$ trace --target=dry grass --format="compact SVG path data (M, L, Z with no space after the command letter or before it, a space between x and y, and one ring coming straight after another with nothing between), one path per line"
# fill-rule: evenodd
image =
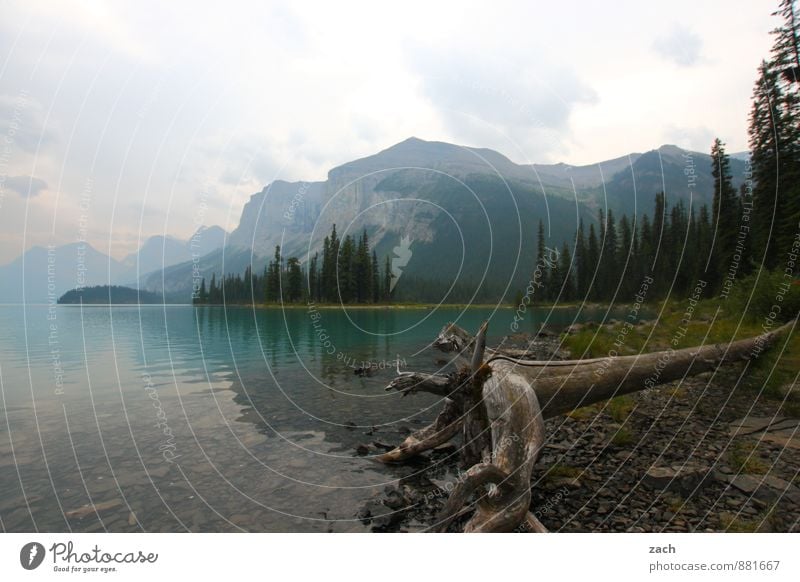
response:
M758 443L750 440L735 440L731 446L727 454L727 459L728 463L735 472L742 473L764 475L769 471L769 466L759 458L757 449Z

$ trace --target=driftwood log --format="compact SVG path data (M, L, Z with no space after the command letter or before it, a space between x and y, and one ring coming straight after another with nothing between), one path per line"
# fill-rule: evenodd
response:
M398 376L385 389L404 393L426 392L441 396L445 405L434 423L410 435L396 448L378 457L384 463L397 463L439 446L461 433L463 440L460 456L464 472L459 478L434 528L445 532L453 520L469 511L469 502L475 498L474 511L465 526L465 532L548 531L529 510L531 498L530 482L533 467L545 442L545 419L570 412L578 408L714 369L722 363L754 359L796 324L792 322L768 333L740 341L628 356L579 360L539 361L525 358L525 350L486 349L487 323L483 324L475 337L456 325L446 324L433 344L436 348L453 354L456 371L446 375L398 371Z

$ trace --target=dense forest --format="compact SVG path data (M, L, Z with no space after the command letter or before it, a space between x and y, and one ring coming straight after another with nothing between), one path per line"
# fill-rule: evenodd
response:
M631 301L646 288L647 300L691 295L727 297L739 279L767 271L792 283L800 250L800 36L793 0L782 0L776 15L782 18L782 25L773 30L774 44L771 54L758 68L748 129L750 153L744 184L735 189L724 142L717 138L711 146L714 193L712 207L689 208L680 198L673 204L664 193L657 194L651 214L615 217L611 210L599 210L596 221L580 222L572 240L549 246L540 220L536 259L527 288L507 291L501 281L444 281L407 275L395 293L389 255L380 261L371 247L366 230L357 238L348 235L341 241L334 225L321 250L303 266L297 257L283 258L279 246L262 274L229 275L219 281L213 276L208 287L204 278L194 293L194 303L276 303L280 302L385 303L392 301L433 301L456 302L505 301L516 305L525 294L531 302ZM686 190L692 191L696 170L690 152L685 153Z
M334 223L331 233L324 238L322 255L316 252L305 267L297 257L283 258L280 246L276 246L273 258L260 274L254 272L248 267L243 275L229 275L218 281L214 275L208 285L203 278L193 297L195 304L238 304L320 302L331 303L377 303L388 302L391 296L393 278L390 260L387 256L381 269L376 253L371 249L368 235L365 230L357 239L347 234L343 240L338 237Z
M731 186L727 155L721 142L716 140L712 149L716 187L713 210L703 205L698 209L687 208L682 200L671 206L663 193L656 195L653 215L645 214L640 218L624 215L617 221L611 211L598 213L597 228L593 222L586 228L582 221L577 230L572 251L566 243L551 249L545 244L543 223L539 223L539 245L537 267L526 292L533 301L560 302L579 300L611 302L632 300L645 289L648 301L669 295L680 297L691 294L699 284L702 297L727 292L735 277L752 269L747 253L746 236L737 236L741 226L745 228L749 225L751 210Z
M698 287L701 295L727 297L737 281L749 275L771 277L786 288L794 283L800 252L800 34L793 0L782 0L776 13L784 22L772 32L774 41L770 58L763 60L758 70L748 128L750 152L745 180L738 192L733 186L729 159L721 139L716 139L711 147L714 194L712 208L687 209L681 201L671 206L663 193L657 195L652 219L646 215L637 224L636 217L623 216L616 222L611 212L599 214L597 226L580 224L574 242L574 262L565 243L560 250L546 248L540 222L538 259L530 292L546 301L582 299L608 301L633 299L646 282L649 299L692 296ZM687 153L686 168L687 188L692 189L693 163Z

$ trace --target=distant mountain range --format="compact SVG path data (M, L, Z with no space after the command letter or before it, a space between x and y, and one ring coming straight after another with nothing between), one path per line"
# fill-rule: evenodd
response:
M583 166L563 164L518 165L496 151L410 138L374 155L344 164L329 171L326 181L304 182L275 181L253 196L244 206L238 227L220 244L211 246L197 263L186 257L181 241L164 237L149 239L136 255L117 264L102 255L96 259L103 262L102 279L92 284L135 284L149 291L181 295L189 302L194 277L242 273L248 265L261 271L280 244L285 256L298 256L304 264L320 247L335 223L340 236L366 231L379 257L391 256L401 237L410 237L412 256L402 275L406 281L432 281L446 289L453 280L478 288L490 281L500 295L525 287L534 264L537 221L545 221L549 245L572 244L578 220L596 221L598 208L610 208L616 216L652 213L654 196L663 190L670 205L682 199L687 206L711 205L714 188L709 154L689 152L672 145ZM731 168L736 187L743 181L746 155L731 158ZM36 265L47 259L37 250ZM402 295L403 278L396 287ZM221 240L225 233L214 231Z
M160 273L170 266L192 260L193 256L201 257L223 247L227 233L218 226L200 228L187 242L168 236L154 236L147 239L139 250L119 261L99 251L87 243L75 243L47 248L38 246L32 248L11 263L0 267L0 303L22 303L24 297L26 303L44 303L55 301L65 293L78 287L91 287L101 285L127 285L136 287L141 276L156 272Z
M208 281L213 273L241 273L248 264L260 271L280 243L284 256L297 256L304 262L321 247L334 222L341 235L366 229L379 257L390 255L402 236L410 236L412 256L403 274L407 281L434 280L448 284L457 279L476 288L490 280L501 294L507 284L512 291L524 287L534 263L536 227L540 218L546 224L549 244L572 243L578 219L595 222L598 208L610 208L616 215L652 213L655 194L664 190L671 205L680 199L696 208L712 202L711 156L666 145L657 149L583 166L560 164L518 165L496 151L411 138L376 154L332 169L324 182L274 182L252 196L243 210L238 228L231 233L227 246L203 258L199 271ZM189 293L193 266L184 262L144 278L142 283L148 290ZM731 167L737 188L744 178L745 161L732 157ZM403 279L397 287L402 294Z

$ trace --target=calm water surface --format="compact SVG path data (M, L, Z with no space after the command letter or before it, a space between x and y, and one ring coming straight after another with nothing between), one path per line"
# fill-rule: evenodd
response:
M392 366L398 358L411 369L436 371L436 354L425 348L445 322L454 321L472 331L488 317L494 342L508 334L514 311L485 309L319 310L317 316L304 309L263 309L175 306L58 306L0 306L0 525L4 531L366 531L356 516L361 507L414 468L387 467L353 453L356 446L376 440L392 444L402 441L404 429L421 427L435 417L439 404L433 395L404 397L382 390L395 371L383 368L371 377L354 376L353 367L365 361ZM562 309L530 313L520 329L531 332L543 322L558 327L606 316L604 311ZM86 510L93 503L103 510Z

